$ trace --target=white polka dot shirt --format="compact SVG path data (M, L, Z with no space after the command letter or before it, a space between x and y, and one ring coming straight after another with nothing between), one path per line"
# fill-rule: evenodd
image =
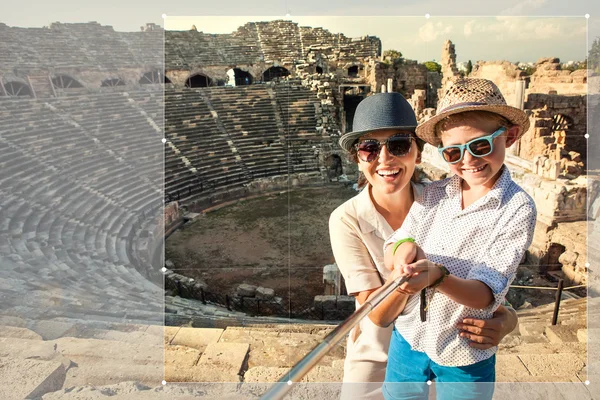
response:
M468 345L468 339L460 337L456 325L466 317L489 319L504 299L524 253L532 242L536 219L535 204L531 197L512 180L508 170L505 165L501 174L493 188L484 196L465 209L461 207L462 199L461 178L456 176L427 185L424 189L421 198L416 199L401 228L386 241L386 245L409 236L415 239L416 243L421 246L430 261L442 264L455 276L465 279L479 280L490 287L494 295L494 303L484 310L470 308L457 303L442 293L427 289L428 307L425 323L420 318L420 295L410 297L404 310L395 323L396 328L411 345L413 350L424 352L436 363L446 366L465 366L487 359L497 351L497 346L487 350L474 349Z

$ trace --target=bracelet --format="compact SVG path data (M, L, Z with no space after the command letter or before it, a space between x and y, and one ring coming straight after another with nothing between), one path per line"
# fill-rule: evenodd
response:
M406 242L416 243L414 242L416 241L412 238L408 237L408 238L401 239L394 243L393 251L392 254L394 255L400 245Z
M442 284L444 280L450 273L448 269L443 265L438 263L434 263L435 266L439 268L442 272L442 276L439 278L431 285L429 287L433 289L437 288L440 284Z

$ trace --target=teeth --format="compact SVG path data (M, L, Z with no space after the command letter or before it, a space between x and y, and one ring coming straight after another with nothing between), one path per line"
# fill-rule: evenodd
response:
M395 170L381 170L377 171L379 175L385 176L397 174L399 171L399 169Z
M478 172L484 169L485 167L485 165L478 168L472 169L463 169L463 171L473 173Z

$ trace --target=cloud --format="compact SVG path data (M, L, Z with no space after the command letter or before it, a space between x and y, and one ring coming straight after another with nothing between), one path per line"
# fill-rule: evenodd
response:
M572 37L585 36L585 23L577 19L521 17L499 16L492 20L473 19L466 22L463 27L463 34L467 38L477 35L483 37L487 40L501 41L506 40L530 40L528 41L541 40L563 39L566 37Z
M427 22L419 28L418 35L421 42L431 42L436 40L440 36L444 36L449 34L453 31L453 27L450 25L445 25L440 22L435 23Z
M548 2L545 0L527 0L522 2L519 2L513 6L506 9L500 12L500 15L510 15L515 16L531 14L535 10L541 7Z

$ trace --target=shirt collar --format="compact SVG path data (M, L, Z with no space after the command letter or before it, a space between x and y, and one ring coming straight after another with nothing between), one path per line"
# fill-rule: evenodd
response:
M493 202L494 208L498 209L502 202L505 193L512 181L513 183L510 172L504 164L501 170L501 174L490 191L484 196L484 200L481 204L485 204L491 201ZM460 194L461 190L462 179L458 175L454 175L447 182L445 190L448 197L451 198Z
M368 185L358 194L357 214L357 218L360 228L363 233L369 233L375 231L376 235L384 239L385 239L393 233L392 229L384 218L376 209L372 201L370 194L370 185Z

